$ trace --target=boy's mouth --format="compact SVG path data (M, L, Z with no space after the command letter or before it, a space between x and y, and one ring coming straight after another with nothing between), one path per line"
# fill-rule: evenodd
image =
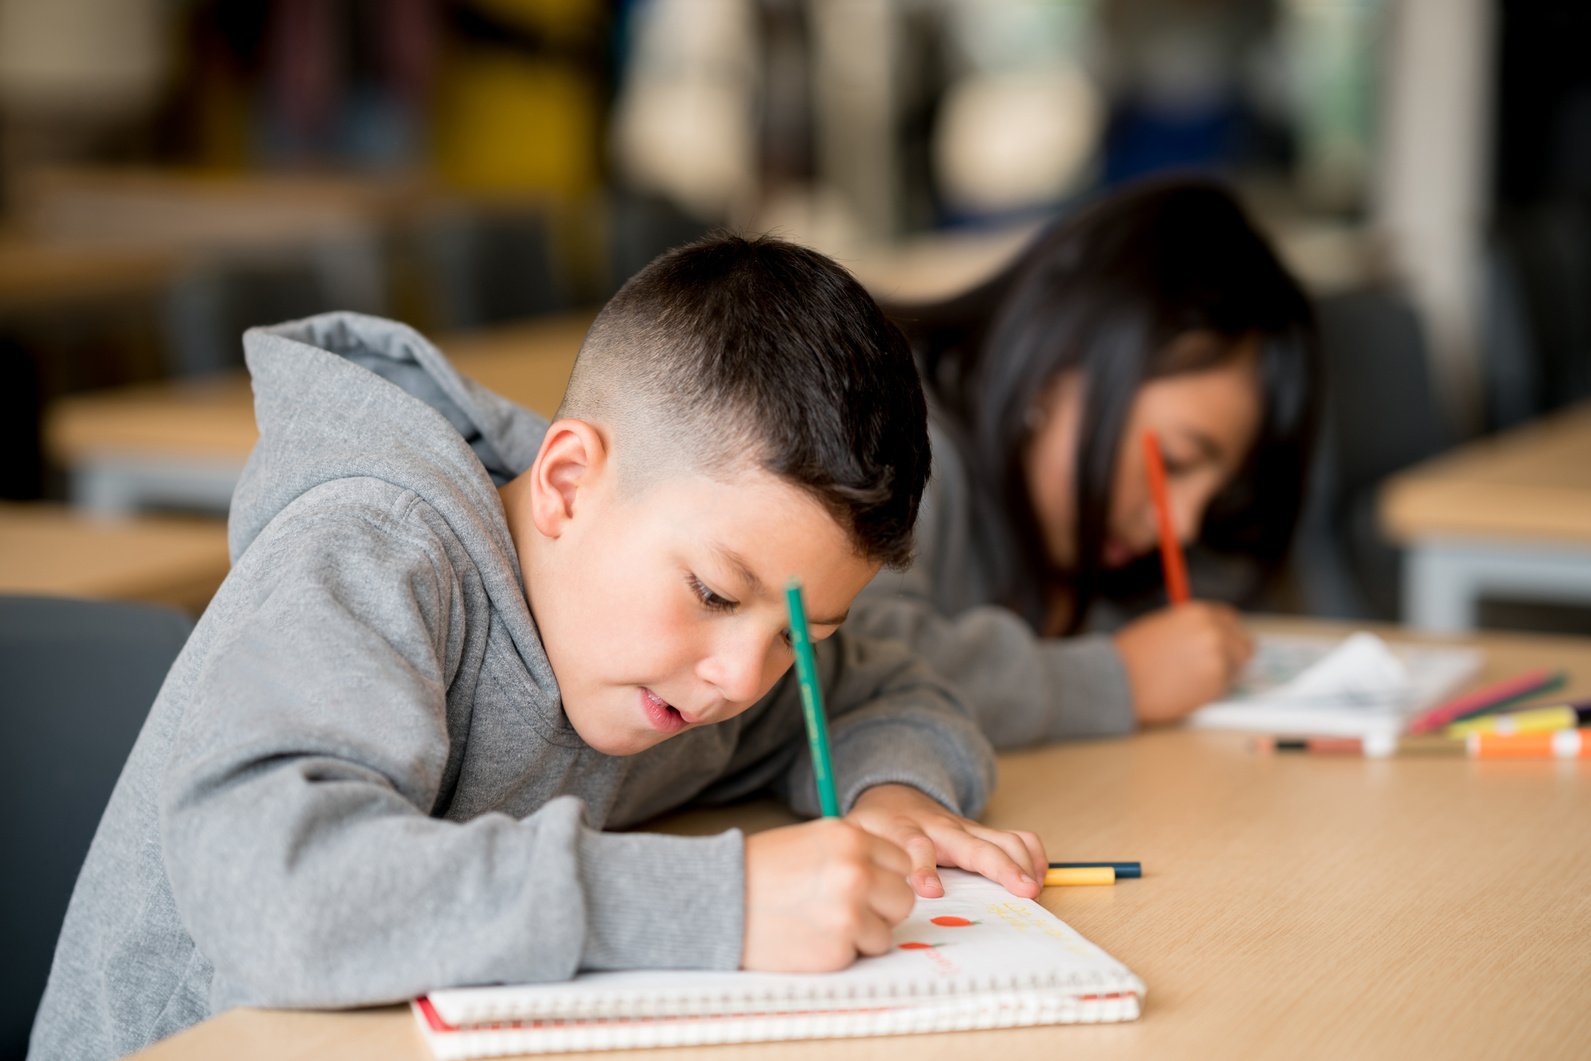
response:
M687 721L679 711L647 688L641 687L640 692L641 707L647 719L654 729L666 735L670 735L682 729L687 725Z

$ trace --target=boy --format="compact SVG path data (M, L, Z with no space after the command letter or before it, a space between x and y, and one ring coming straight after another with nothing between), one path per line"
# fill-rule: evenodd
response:
M852 278L822 255L776 241L720 238L678 249L644 269L605 307L584 343L559 417L552 425L459 377L436 350L405 327L344 313L251 332L246 341L262 435L234 499L230 527L235 566L168 678L117 787L74 894L32 1040L40 1056L121 1055L234 1005L330 1007L397 1001L445 984L564 979L585 968L676 967L825 970L883 950L917 894L939 895L935 863L968 866L1030 897L1044 855L1035 837L981 828L958 815L977 811L992 779L992 755L970 720L898 645L831 638L820 647L845 819L704 838L608 833L696 799L725 800L772 787L807 815L815 810L797 695L787 671L783 586L800 578L817 637L831 636L880 563L903 563L929 462L923 401L906 345Z

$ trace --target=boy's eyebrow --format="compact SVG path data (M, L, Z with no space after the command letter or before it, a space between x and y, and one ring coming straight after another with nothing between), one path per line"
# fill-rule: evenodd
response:
M810 625L817 626L836 627L841 625L848 618L849 612L849 608L837 618L809 618Z
M753 595L764 595L767 591L765 585L738 553L722 545L712 543L709 545L722 562L734 569ZM817 626L839 626L848 618L849 608L837 618L809 618L809 624Z

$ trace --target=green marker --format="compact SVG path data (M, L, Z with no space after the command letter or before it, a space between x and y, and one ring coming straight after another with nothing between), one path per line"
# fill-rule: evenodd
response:
M790 615L791 639L814 772L822 814L826 817L838 817L840 813L832 769L832 763L825 717L812 644L802 597L799 581L792 579L787 588L787 602Z

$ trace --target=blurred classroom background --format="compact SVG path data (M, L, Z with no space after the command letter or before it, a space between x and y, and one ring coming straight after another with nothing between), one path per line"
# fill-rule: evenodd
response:
M1591 166L1591 6L1548 0L195 0L0 0L0 541L7 592L46 589L201 606L226 568L223 519L231 481L253 437L239 336L246 327L340 307L397 316L433 336L474 375L550 413L586 320L621 281L657 253L715 226L777 231L836 255L880 294L935 296L973 281L1079 198L1151 171L1198 168L1231 178L1318 300L1328 360L1328 416L1295 565L1263 606L1334 617L1591 630L1591 516L1591 431L1561 425L1591 419ZM1536 427L1552 425L1546 451L1506 452L1535 494L1474 493L1501 473L1484 463L1432 488L1421 462L1457 447ZM1493 542L1494 526L1466 523L1478 509L1521 525L1501 578L1477 578L1455 604L1453 555L1420 547Z

